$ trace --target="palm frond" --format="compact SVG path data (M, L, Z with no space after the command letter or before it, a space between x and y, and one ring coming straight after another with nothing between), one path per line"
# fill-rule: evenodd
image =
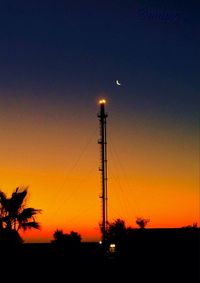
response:
M19 190L19 188L17 188L13 193L11 198L10 199L10 213L14 213L18 211L21 207L27 194L27 188L23 189L24 190Z
M22 212L18 214L17 219L21 222L26 221L31 218L38 213L42 212L41 211L40 209L29 208L25 208Z
M32 228L36 229L40 229L41 227L39 223L35 221L30 222L22 223L21 226L23 230L32 229Z
M1 210L7 210L7 209L9 205L8 202L9 204L9 199L7 198L5 193L1 191L0 192L0 204Z
M10 198L7 198L6 194L4 192L0 191L0 228L3 229L19 231L20 229L24 229L25 230L30 228L40 229L40 227L39 223L35 221L34 217L36 214L41 212L41 209L35 209L31 207L27 208L26 209L26 204L25 202L27 194L27 188L19 188L18 186L12 194Z
M5 200L6 198L7 200L6 195L4 192L0 191L0 200L1 202Z

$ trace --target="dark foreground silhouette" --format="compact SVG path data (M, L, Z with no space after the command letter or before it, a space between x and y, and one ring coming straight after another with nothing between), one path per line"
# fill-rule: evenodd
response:
M101 280L113 282L121 280L123 282L181 282L196 283L200 282L200 229L185 229L136 229L128 240L124 242L117 252L110 252L104 253L99 243L82 243L78 249L56 247L50 243L38 244L23 244L17 247L1 247L1 263L0 267L2 274L6 275L7 283L14 279L18 280L20 276L20 282L26 282L31 279L31 282L48 282L52 281L73 282L98 282ZM28 274L28 277L20 275L22 271Z

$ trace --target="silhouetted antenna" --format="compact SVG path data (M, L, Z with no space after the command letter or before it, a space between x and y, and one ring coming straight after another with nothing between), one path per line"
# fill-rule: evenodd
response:
M102 198L102 221L101 225L102 239L102 244L105 245L106 241L107 224L108 219L107 204L107 142L106 125L106 121L107 115L105 112L105 108L106 100L102 98L99 102L100 106L100 111L98 115L100 123L100 140L99 138L98 142L100 145L101 165L99 169L101 171L101 175L102 195L99 197Z

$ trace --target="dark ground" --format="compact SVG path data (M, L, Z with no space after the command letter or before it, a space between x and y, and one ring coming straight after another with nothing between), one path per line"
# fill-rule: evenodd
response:
M102 253L101 246L97 243L81 243L80 249L76 251L68 249L65 251L61 249L56 249L51 243L37 244L23 244L20 248L1 249L0 257L1 261L0 270L6 280L1 282L36 282L88 282L99 282L102 280L105 282L146 282L167 282L171 283L176 282L200 283L200 229L145 229L145 231L136 230L132 235L131 240L127 241L122 250L115 253Z

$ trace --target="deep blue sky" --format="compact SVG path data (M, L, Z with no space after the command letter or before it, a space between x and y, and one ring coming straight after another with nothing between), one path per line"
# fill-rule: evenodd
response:
M194 123L199 108L200 30L199 10L200 6L199 1L156 1L152 0L140 1L72 1L61 0L35 1L11 1L7 0L0 2L0 97L25 93L41 98L45 96L64 99L73 104L80 100L89 99L93 104L95 98L101 93L106 93L108 97L115 100L115 104L119 109L123 97L124 108L131 112L134 104L135 111L157 113L167 120L179 118L190 126ZM119 88L115 84L116 78L122 82L123 87Z

